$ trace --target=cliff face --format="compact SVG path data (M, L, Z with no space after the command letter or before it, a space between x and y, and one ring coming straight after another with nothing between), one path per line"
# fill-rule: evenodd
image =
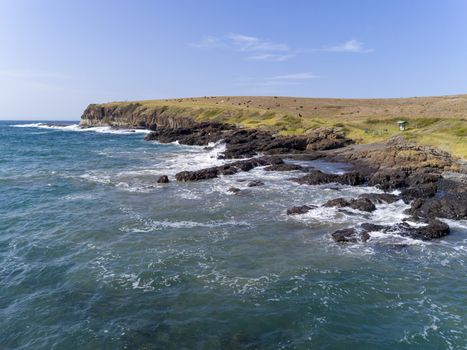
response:
M192 110L188 111L183 109L169 106L159 106L149 108L139 103L127 103L129 104L115 105L110 104L106 105L92 104L87 107L82 116L79 124L84 127L101 126L108 126L130 128L150 128L156 126L171 128L184 128L193 126L195 124L196 110Z

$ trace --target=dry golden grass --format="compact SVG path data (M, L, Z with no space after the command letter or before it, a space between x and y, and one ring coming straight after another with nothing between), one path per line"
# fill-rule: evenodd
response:
M197 120L217 120L247 127L264 128L276 131L281 134L303 134L312 129L319 127L342 127L348 136L361 143L381 142L396 134L404 134L407 138L448 151L457 156L467 158L467 95L455 95L451 96L401 98L393 99L349 99L281 97L271 96L222 96L138 101L142 108L147 108L164 106L180 108ZM398 131L397 120L405 120L409 122L407 132ZM131 102L113 102L106 105L123 105Z

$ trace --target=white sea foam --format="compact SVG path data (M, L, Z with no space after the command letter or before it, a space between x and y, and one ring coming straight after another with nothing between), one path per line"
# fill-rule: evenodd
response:
M218 158L221 153L225 151L225 144L221 142L207 144L209 146L181 146L182 153L179 151L167 153L162 162L163 163L158 164L158 168L162 171L164 171L168 174L174 174L178 172L186 170L189 171L193 171L220 165L225 164L226 161Z
M124 232L141 233L167 229L174 228L179 229L196 228L194 227L212 228L226 226L249 226L249 224L245 222L241 221L223 221L199 222L186 220L178 221L174 221L164 220L160 221L156 220L146 219L140 224L135 227L125 225L120 228L120 231Z
M26 124L18 124L10 125L11 127L24 128L33 128L48 129L65 131L86 132L108 133L113 134L128 134L141 133L146 134L150 132L150 130L142 129L118 129L107 126L96 127L82 128L79 124L61 125L59 124L55 125L51 123L30 123Z
M240 295L251 294L261 294L265 292L269 286L279 280L279 275L273 273L256 277L230 276L218 270L208 263L199 263L198 266L205 272L195 276L204 282L206 288L218 288L218 286L228 287L230 289L236 294Z

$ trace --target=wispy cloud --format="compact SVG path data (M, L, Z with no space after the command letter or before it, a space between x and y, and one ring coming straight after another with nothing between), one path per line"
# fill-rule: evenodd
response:
M295 55L287 44L272 41L253 36L236 33L231 33L226 35L218 37L214 36L207 36L198 42L190 43L189 46L201 49L227 49L239 52L243 52L247 54L246 59L256 61L284 62L296 56Z
M282 75L274 76L269 78L270 80L281 81L300 81L314 79L318 77L318 76L308 72L304 72L306 73L298 73Z
M374 49L366 48L363 43L355 39L351 39L343 43L333 46L328 46L318 50L319 51L331 52L346 53L344 52L351 53L369 53L374 52Z
M254 36L236 33L231 33L221 36L206 36L198 42L190 43L189 46L200 49L221 49L234 51L245 54L244 58L251 61L258 61L281 62L287 61L301 54L321 52L338 53L359 53L361 54L374 52L374 49L368 48L361 42L354 38L346 41L340 44L327 46L321 48L309 49L292 49L286 44Z
M242 51L257 51L281 52L285 52L290 50L288 45L281 43L277 43L252 36L249 36L241 34L232 33L226 36L234 45Z
M301 73L293 73L289 74L258 78L245 77L241 78L237 81L237 85L244 86L254 86L258 87L277 86L300 85L304 84L308 81L319 77L309 72L303 72Z
M260 54L248 56L247 59L251 60L260 61L282 62L293 58L297 55L293 54L273 54L267 53L265 54Z

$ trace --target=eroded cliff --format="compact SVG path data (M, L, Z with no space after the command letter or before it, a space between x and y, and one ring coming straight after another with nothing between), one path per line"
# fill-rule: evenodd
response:
M139 103L129 103L127 104L92 104L87 107L81 118L80 124L82 127L101 126L107 126L127 128L154 128L155 126L167 128L184 128L194 126L197 112L194 110L188 110L181 108L166 106L147 107ZM200 109L199 114L203 112Z

